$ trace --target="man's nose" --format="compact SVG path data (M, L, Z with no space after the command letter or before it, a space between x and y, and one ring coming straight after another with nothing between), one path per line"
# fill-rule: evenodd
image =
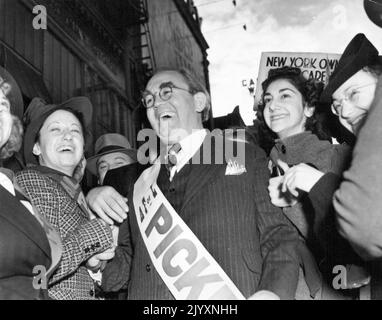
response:
M156 100L153 107L155 114L156 117L158 117L160 113L163 106L165 105L166 101L160 100L161 101Z
M166 102L168 101L166 100L167 101L163 100L162 99L158 93L155 97L155 101L154 102L153 107L156 109L162 105Z

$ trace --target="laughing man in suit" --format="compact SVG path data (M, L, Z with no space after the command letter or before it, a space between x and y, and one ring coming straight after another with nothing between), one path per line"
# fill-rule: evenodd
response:
M297 285L298 271L298 259L295 250L298 235L279 209L271 205L267 192L267 183L269 176L265 154L260 148L241 142L237 142L237 148L245 148L245 159L238 165L233 165L231 159L223 159L223 162L215 161L224 152L221 147L206 143L212 136L203 130L202 121L208 119L210 104L209 96L205 88L185 70L160 70L150 80L143 95L143 103L146 108L148 118L159 139L167 148L175 159L171 168L166 164L161 165L157 182L160 189L175 210L246 298L263 299L293 299ZM104 183L113 186L123 196L127 197L130 211L128 217L120 226L119 241L115 258L108 263L103 273L103 288L107 291L116 291L128 287L128 299L173 299L172 294L163 281L154 266L139 230L133 204L133 185L142 170L137 166L124 167L108 172ZM102 200L102 188L88 194L89 205L99 214L106 205L111 209L110 198ZM125 217L124 206L120 205L120 217L114 220L120 221ZM189 160L197 155L202 164L195 164ZM206 164L205 158L211 158L210 162Z

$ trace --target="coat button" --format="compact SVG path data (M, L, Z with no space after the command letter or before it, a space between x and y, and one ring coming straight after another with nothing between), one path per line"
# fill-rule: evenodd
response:
M146 266L146 271L149 272L151 271L151 266L152 265L148 264Z
M286 153L286 149L285 145L282 145L281 150L284 155Z
M169 189L170 193L174 193L176 190L176 189L172 187Z
M95 292L94 291L92 288L89 292L90 296L93 297L94 297Z

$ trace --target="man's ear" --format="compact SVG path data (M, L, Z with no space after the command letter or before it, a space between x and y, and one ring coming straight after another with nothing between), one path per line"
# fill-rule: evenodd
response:
M33 154L37 156L39 156L41 154L41 150L38 142L37 141L34 145L34 146L32 150Z
M206 108L207 102L207 96L202 92L198 92L193 96L194 98L194 103L196 112L200 113Z

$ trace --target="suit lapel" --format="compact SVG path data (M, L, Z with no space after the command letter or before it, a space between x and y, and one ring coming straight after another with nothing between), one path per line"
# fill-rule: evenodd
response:
M188 182L186 188L183 203L180 211L182 212L185 207L193 198L199 191L209 183L213 181L223 172L226 165L225 161L223 156L223 164L215 164L215 141L210 139L212 135L208 134L205 139L202 145L198 151L192 159L200 159L200 164L191 164L191 170ZM223 151L224 150L220 148L219 144L217 152L224 155ZM205 150L204 150L203 146L207 143L206 142L211 140L211 146L207 144ZM211 155L209 158L206 154L203 154L203 149L205 153L210 151ZM203 158L209 160L208 163L204 163ZM193 160L192 163L196 163Z
M5 219L11 224L21 231L27 237L32 241L50 258L51 256L49 243L45 235L44 229L33 215L11 194L0 185L0 215ZM41 232L36 232L39 228Z

